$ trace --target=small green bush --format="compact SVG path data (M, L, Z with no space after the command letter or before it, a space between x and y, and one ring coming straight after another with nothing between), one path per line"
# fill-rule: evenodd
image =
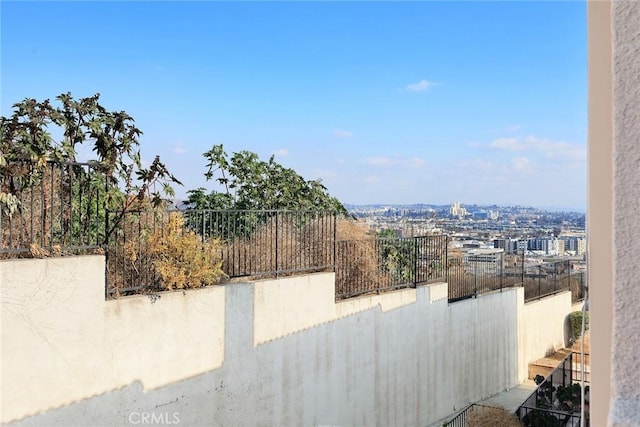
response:
M581 311L576 311L571 313L570 313L568 317L569 321L569 325L571 336L571 341L575 341L581 336L583 312ZM585 311L585 333L589 328L589 313Z

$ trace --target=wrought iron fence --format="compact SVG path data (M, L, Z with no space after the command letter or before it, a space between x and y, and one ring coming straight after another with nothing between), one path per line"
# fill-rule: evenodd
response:
M336 270L336 297L341 298L401 288L440 279L449 282L449 301L455 301L511 286L524 286L526 302L570 288L574 301L585 297L585 272L573 272L569 261L547 263L525 267L524 253L516 255L478 251L448 252L446 235L337 242L337 218L335 213L308 211L291 211L185 210L185 230L193 230L204 241L218 239L221 248L213 255L222 259L224 273L231 278L277 276L303 272ZM147 236L163 232L169 212L157 210L117 212L106 209L107 182L105 177L95 165L88 163L36 163L26 162L12 164L13 173L0 176L0 257L61 255L105 251L107 256L107 277L106 294L139 292L144 289L159 289L158 279L147 246Z
M336 245L335 283L336 289L336 298L346 298L369 293L376 293L414 286L421 283L444 278L446 274L447 236L437 235L405 238L338 241Z
M223 244L221 255L224 261L223 268L228 277L260 276L271 275L276 276L300 272L322 271L334 268L337 215L332 212L268 210L261 211L219 210L188 210L184 212L188 226L204 239L213 238L220 239Z
M477 410L482 410L482 408L486 408L495 409L496 407L489 406L475 403L477 404L472 404L467 407L459 413L452 419L449 421L444 423L442 427L467 427L467 422L473 412ZM501 407L497 409L502 409Z
M180 233L195 232L202 242L214 240L218 243L209 255L212 263L221 259L223 272L230 278L248 277L257 278L268 276L278 277L295 273L334 270L336 222L337 216L334 212L295 211L177 210L185 219ZM160 278L155 270L154 259L149 246L149 236L163 235L167 230L169 218L173 212L165 210L149 210L132 212L112 212L109 217L120 217L120 224L111 235L107 247L107 295L135 293L144 290L161 290Z
M572 295L572 302L578 302L582 301L586 298L587 288L587 273L584 269L579 271L572 271L570 278L570 283Z
M504 252L491 252L484 250L472 250L467 252L450 253L447 262L447 280L449 287L449 301L453 302L472 297L488 292L501 289L505 286L504 280L505 276L505 266Z
M25 161L11 163L11 174L6 173L0 176L0 193L3 197L0 201L0 257L10 257L28 253L34 256L74 254L95 250L102 247L105 235L104 223L105 219L104 199L105 191L105 177L90 163L72 163L60 164L51 162L39 163Z
M581 401L582 390L579 381L576 359L577 353L569 353L557 367L544 380L538 381L538 387L517 410L516 414L525 426L540 426L559 427L580 425ZM588 401L588 385L585 389L586 400ZM585 425L589 425L588 415L585 420Z
M524 286L525 302L529 302L567 290L572 290L572 298L574 302L584 297L585 287L585 278L583 272L573 272L571 262L567 260L551 261L533 265L525 265L524 251L516 255L511 255L496 251L478 249L465 252L459 252L450 251L447 260L447 280L449 287L449 301L453 302L474 297L481 294L514 286Z

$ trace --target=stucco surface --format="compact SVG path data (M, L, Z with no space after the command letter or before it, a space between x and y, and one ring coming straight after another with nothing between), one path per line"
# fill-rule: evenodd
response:
M539 359L556 350L565 346L567 338L565 328L558 325L565 325L567 317L572 310L571 292L568 291L518 306L521 313L518 317L520 323L519 328L520 333L518 346L520 359L519 368L519 375L520 381L525 381L528 377L528 363ZM517 291L524 292L523 288Z
M155 420L155 424L254 426L259 425L388 425L425 426L471 404L518 384L524 358L519 347L525 339L530 352L545 351L564 325L530 320L565 310L566 294L544 299L525 309L522 289L510 289L448 304L446 283L334 302L334 274L325 273L281 279L103 301L103 257L91 257L0 262L2 293L2 421L13 426L129 426Z
M638 255L640 248L640 193L640 1L614 1L612 6L613 54L614 184L614 298L612 365L612 398L608 424L614 426L637 426L640 418L640 358L637 353L640 346L640 289L638 279Z

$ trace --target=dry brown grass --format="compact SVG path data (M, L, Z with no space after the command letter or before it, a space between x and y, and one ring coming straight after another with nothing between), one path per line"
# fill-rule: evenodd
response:
M371 240L375 240L375 234L371 232L366 224L350 219L340 218L337 223L337 240L342 241Z
M149 235L147 242L147 253L151 260L151 264L159 279L160 286L165 290L188 288L195 288L219 283L225 275L221 269L222 261L217 254L221 246L219 240L211 239L204 241L192 231L184 229L184 215L180 212L173 212L168 215L167 224L162 230L157 229Z
M167 212L149 210L141 212L127 214L120 223L109 244L109 256L107 261L108 287L115 297L125 293L142 293L150 291L192 288L220 283L225 276L221 268L222 260L220 254L221 243L215 239L202 240L200 236L185 227L183 214L179 212Z
M384 288L385 284L390 282L388 273L381 269L378 249L375 239L375 234L370 231L366 224L345 219L338 222L337 227L338 244L337 249L336 294L344 296L369 293Z
M515 415L502 408L494 407L475 406L471 411L467 419L466 427L522 427L522 424Z

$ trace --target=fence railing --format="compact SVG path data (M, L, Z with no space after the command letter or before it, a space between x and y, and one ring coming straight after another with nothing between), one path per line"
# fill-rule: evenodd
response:
M346 298L369 293L375 293L409 287L435 280L443 280L446 275L447 236L438 235L407 238L338 241L336 245L335 281L336 291L336 298Z
M89 163L69 163L65 164L22 162L12 163L12 173L0 175L0 192L4 194L0 204L0 257L9 257L31 252L35 256L70 254L101 248L104 238L104 208L105 178Z
M481 410L484 408L492 409L496 409L496 407L479 404L475 403L468 406L454 417L454 418L443 424L443 427L466 427L467 423L473 412L477 410Z
M205 239L213 238L220 239L223 245L221 256L224 261L223 268L228 277L279 275L301 272L318 271L334 268L334 243L336 239L337 214L331 212L267 210L263 211L215 210L186 210L184 214L189 227Z
M449 252L447 263L447 281L449 285L449 301L453 302L474 297L481 294L514 286L524 286L525 302L529 302L567 290L572 290L572 301L578 301L584 298L585 286L585 279L584 272L573 272L570 260L551 261L533 265L525 265L524 251L517 255L507 255L503 252L471 251L466 252Z
M479 253L470 251L465 253L450 253L447 262L447 280L449 287L449 301L453 302L464 299L469 298L488 292L501 289L507 285L504 280L505 279L504 252L488 253Z
M585 273L572 272L570 262L564 261L525 266L524 255L509 255L502 253L448 251L448 238L442 235L407 238L349 241L338 241L336 214L327 212L182 210L185 222L184 230L196 232L204 242L214 239L220 244L211 259L221 259L223 272L229 277L276 277L295 273L334 270L336 274L336 298L345 298L372 292L381 292L438 280L447 280L449 284L449 301L456 301L512 286L524 286L526 302L570 288L575 301L584 298ZM107 185L105 176L91 163L19 163L12 164L13 174L4 173L0 178L0 258L88 253L103 249L107 256L107 296L160 289L159 278L148 250L148 236L164 233L170 212L158 210L117 212L107 210Z
M185 218L181 233L195 232L202 242L217 241L210 255L212 263L221 259L223 272L230 278L250 277L257 278L268 276L278 277L295 273L333 270L335 266L335 240L337 215L332 212L297 211L186 210L178 212ZM156 272L148 241L149 236L161 236L166 232L171 211L157 210L136 212L114 213L110 214L121 218L119 227L110 237L107 247L107 295L134 293L143 290L160 290L159 277Z
M576 353L569 353L557 367L543 380L539 382L537 388L517 410L516 414L525 426L571 426L580 425L581 402L582 392L580 382L580 370L576 369L579 364L575 358L581 356ZM586 400L588 401L588 388L585 387ZM588 417L584 424L588 426Z

